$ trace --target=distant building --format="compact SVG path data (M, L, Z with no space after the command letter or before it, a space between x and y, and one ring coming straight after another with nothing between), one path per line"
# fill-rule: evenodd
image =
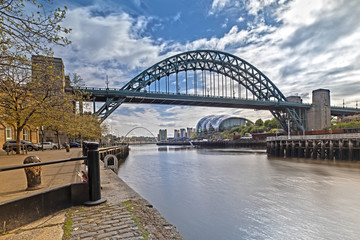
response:
M186 135L187 133L186 137L189 138L193 137L196 133L196 132L194 128L187 128L187 132Z
M167 139L167 129L160 129L159 132L158 137L158 141L166 141Z
M218 132L221 132L225 130L228 130L234 127L245 125L249 120L244 118L234 116L224 115L211 115L203 118L197 123L196 130L197 135L202 136L200 135L210 134Z
M180 131L178 129L174 129L174 139L180 138Z
M187 130L183 128L181 129L180 130L180 137L182 138L186 138L187 136L186 131Z

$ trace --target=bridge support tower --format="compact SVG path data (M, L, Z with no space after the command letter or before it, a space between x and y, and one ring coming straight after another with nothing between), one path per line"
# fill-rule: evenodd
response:
M317 89L312 92L312 106L308 111L306 117L306 130L321 130L325 128L327 128L331 126L331 119L330 96L330 90L326 89Z

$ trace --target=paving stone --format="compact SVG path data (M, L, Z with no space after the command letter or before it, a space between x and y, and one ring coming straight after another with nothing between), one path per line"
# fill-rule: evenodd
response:
M113 226L109 225L100 225L96 227L94 227L94 230L100 230L108 228L111 228Z
M101 223L103 224L109 225L115 222L114 221L114 220L108 220L110 221L105 221Z
M112 226L118 228L118 230L130 227L129 225L121 223L115 223L117 224L112 224Z
M119 234L127 233L128 232L133 231L133 230L129 228L125 228L125 229L118 230Z
M134 237L134 233L130 232L126 233L125 233L117 236L121 237L119 238L127 238Z
M73 225L71 232L73 239L116 239L132 239L134 240L143 239L142 234L132 219L130 214L125 207L121 206L113 205L101 205L99 206L89 207L77 212L73 213L72 217Z
M81 238L81 240L93 240L95 238L91 237L86 237L88 238Z
M99 239L104 239L102 238L110 237L118 234L117 233L116 231L111 231L113 232L104 233L97 236Z
M105 232L115 231L125 229L123 228L127 228L127 226L125 225L121 226L113 227L106 229L105 228Z
M79 235L87 232L83 230L79 230L71 232L71 236L72 235L74 236Z
M84 238L91 237L97 234L96 232L90 232L80 235L80 238Z

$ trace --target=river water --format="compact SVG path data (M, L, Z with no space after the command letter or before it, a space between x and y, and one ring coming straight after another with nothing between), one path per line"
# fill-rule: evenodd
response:
M269 159L266 154L247 152L242 152L238 149L203 149L164 147L160 148L154 145L143 145L141 146L130 146L131 150L128 158L120 167L118 174L125 182L157 208L168 221L175 225L182 235L189 240L205 240L261 239L360 239L360 169Z

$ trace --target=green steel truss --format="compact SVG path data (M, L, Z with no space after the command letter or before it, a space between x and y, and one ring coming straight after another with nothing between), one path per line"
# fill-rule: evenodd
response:
M167 76L185 71L208 71L220 74L235 81L239 85L251 92L254 97L259 101L287 102L286 98L271 80L254 66L242 59L231 54L219 51L209 50L197 50L178 54L161 61L155 64L138 75L121 88L122 90L135 91L143 91L153 83ZM286 108L286 110L271 110L272 113L286 131L289 125L293 130L302 131L306 130L304 122L305 116L301 116L300 110L295 108ZM291 126L287 123L291 120ZM177 89L175 94L179 94Z

